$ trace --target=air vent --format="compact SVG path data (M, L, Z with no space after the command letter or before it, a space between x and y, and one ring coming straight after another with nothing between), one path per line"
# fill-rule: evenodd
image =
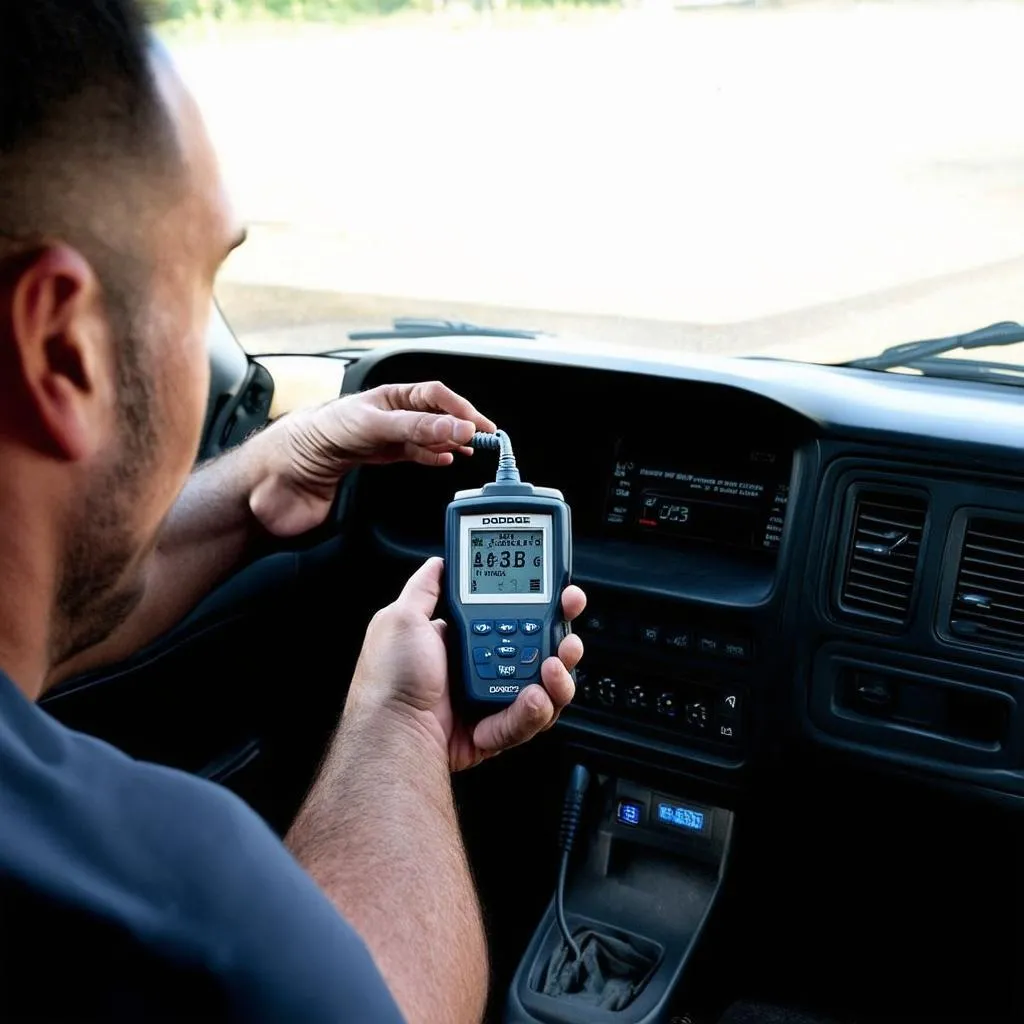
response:
M840 591L839 605L843 611L899 625L905 624L909 617L928 505L922 497L904 492L860 490L856 496L851 525L850 540Z
M973 517L966 524L950 619L950 632L957 637L992 646L1014 649L1024 648L1024 521Z

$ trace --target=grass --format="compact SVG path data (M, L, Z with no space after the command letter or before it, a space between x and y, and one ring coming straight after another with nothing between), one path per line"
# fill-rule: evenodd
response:
M489 26L522 28L563 23L581 24L603 20L623 13L618 4L578 4L559 0L550 4L507 7L491 11L475 11L468 0L453 0L448 10L434 11L415 6L407 6L389 13L351 10L333 12L329 18L289 18L263 12L239 15L218 19L192 17L162 21L156 25L158 34L169 43L274 39L293 39L321 35L326 32L378 27L428 27L441 30Z

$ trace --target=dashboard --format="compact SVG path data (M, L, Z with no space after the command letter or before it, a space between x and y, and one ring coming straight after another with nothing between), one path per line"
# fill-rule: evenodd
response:
M350 392L385 382L438 379L466 396L510 433L525 480L562 490L574 511L575 579L588 591L588 608L576 626L587 644L575 699L558 728L592 747L738 786L759 761L790 742L811 744L886 767L1024 797L1024 393L1015 388L770 360L625 355L537 343L461 339L456 343L402 344L374 351L348 367L343 390ZM494 470L476 458L443 472L412 466L360 469L346 483L338 514L398 575L418 559L441 552L445 507L457 489L480 486Z

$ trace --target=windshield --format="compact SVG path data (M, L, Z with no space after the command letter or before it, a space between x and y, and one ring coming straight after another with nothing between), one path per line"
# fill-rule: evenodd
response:
M594 4L506 0L162 0L160 28L204 109L249 239L222 270L217 297L243 343L251 352L318 352L346 345L348 331L389 326L396 316L437 317L632 345L834 362L869 355L897 342L954 334L1024 314L1024 134L1020 130L1019 40L1024 39L1024 3L971 0L850 2L641 0ZM970 352L970 357L1022 362L1024 346Z

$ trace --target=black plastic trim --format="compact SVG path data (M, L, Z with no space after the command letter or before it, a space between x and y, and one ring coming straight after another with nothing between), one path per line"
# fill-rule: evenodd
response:
M968 670L939 661L889 652L882 654L869 648L839 643L822 647L815 657L810 698L810 712L816 726L826 733L888 751L905 760L920 758L988 769L1015 769L1021 765L1021 746L1024 739L1018 697L1021 691L1021 681L1008 676L978 669ZM837 684L842 670L847 668L875 671L898 680L941 691L970 695L1003 706L1007 713L1006 731L998 743L984 744L960 739L931 730L881 718L871 719L841 705L837 698Z

